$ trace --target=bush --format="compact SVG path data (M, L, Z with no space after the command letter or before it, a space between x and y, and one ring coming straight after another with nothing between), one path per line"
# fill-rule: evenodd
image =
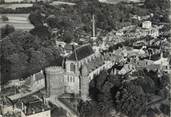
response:
M3 15L1 17L3 22L4 21L8 21L9 20L7 16Z

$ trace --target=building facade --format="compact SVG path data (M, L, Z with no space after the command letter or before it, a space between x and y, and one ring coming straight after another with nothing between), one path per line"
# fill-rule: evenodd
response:
M78 95L79 96L84 100L88 99L89 91L89 82L93 79L94 75L98 75L100 72L100 71L111 68L114 64L110 61L109 60L105 60L103 56L99 53L95 53L89 44L85 44L87 45L84 45L75 49L72 54L68 57L67 58L65 62L65 69L61 67L59 68L53 67L47 68L46 72L47 71L50 69L51 74L50 76L48 71L46 75L47 88L47 92L48 96L55 95L61 95L62 93ZM54 87L57 88L53 91L52 91Z
M151 21L144 21L142 24L142 28L144 28L148 29L152 27L152 25Z

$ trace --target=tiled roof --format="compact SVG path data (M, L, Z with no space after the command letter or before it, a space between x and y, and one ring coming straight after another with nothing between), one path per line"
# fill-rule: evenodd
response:
M35 96L30 96L22 98L21 98L19 102L17 102L16 106L21 109L22 107L21 101L22 103L23 101L23 103L27 108L27 110L25 114L28 115L34 114L33 113L33 111L36 113L42 112L44 109L44 111L49 110L49 107L43 103L43 101L39 98Z
M78 60L78 61L89 56L93 54L94 52L92 48L89 44L86 44L82 46L75 49L75 53L74 51L68 58L68 60L73 60L74 61Z

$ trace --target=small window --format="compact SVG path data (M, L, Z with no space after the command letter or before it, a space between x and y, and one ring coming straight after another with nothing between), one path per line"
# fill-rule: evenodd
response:
M73 76L73 82L75 82L75 78Z
M67 78L68 82L69 82L70 79L69 75Z
M72 82L72 77L70 77L70 82Z
M75 71L75 64L71 63L70 66L70 71L76 72Z

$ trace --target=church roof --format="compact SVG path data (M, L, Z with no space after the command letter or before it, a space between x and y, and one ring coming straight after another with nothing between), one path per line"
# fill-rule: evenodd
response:
M94 52L92 48L89 44L85 44L85 45L79 47L74 50L76 51L72 53L68 58L68 60L73 60L74 61L78 60L78 61L89 56L93 54Z

